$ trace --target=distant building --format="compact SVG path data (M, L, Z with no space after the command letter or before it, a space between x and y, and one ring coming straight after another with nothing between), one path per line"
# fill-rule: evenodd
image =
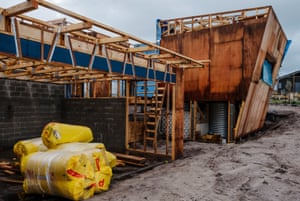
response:
M283 94L284 95L290 92L295 93L300 93L300 70L293 72L292 73L281 76L278 79L277 90L279 94Z

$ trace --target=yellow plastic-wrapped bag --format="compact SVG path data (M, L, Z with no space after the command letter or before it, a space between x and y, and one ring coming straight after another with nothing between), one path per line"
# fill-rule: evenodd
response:
M47 151L48 149L43 143L41 137L37 137L39 138L36 138L25 140L18 141L14 146L13 149L14 153L20 158L24 155L28 155L28 154L40 151Z
M111 153L107 151L106 152L105 145L102 143L98 143L94 142L96 143L70 143L62 144L56 147L56 149L62 149L72 151L82 151L84 150L96 148L97 149L104 150L105 152L104 159L106 160L106 164L107 164L112 168L116 166L116 162L117 162L116 156Z
M44 128L42 132L42 140L45 145L49 148L55 148L57 145L66 143L75 142L91 142L93 139L93 135L91 129L85 126L74 125L52 122L47 124Z
M112 170L109 162L112 162L107 160L107 153L110 153L105 150L105 148L104 144L100 143L67 143L57 146L56 149L59 150L77 152L79 152L86 155L87 157L90 161L94 169L95 175L95 193L97 193L108 190L111 180L112 174ZM114 155L110 154L110 160Z
M112 175L112 171L111 167L107 164L107 162L105 154L105 150L97 149L88 149L81 152L86 155L90 161L94 169L95 177L95 193L97 193L108 190L111 180Z
M110 152L106 151L105 150L107 160L109 164L110 167L112 168L116 167L117 163L117 159L115 155Z
M73 200L77 200L88 199L94 195L95 187L95 175L93 166L87 156L78 152L72 152L60 150L52 150L45 152L39 152L28 155L22 158L21 165L24 172L24 178L23 188L25 193L42 194L47 194L64 197Z

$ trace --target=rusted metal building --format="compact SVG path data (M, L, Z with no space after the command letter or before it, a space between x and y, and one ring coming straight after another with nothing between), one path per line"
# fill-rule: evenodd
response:
M185 101L195 101L202 109L201 113L207 112L208 120L208 131L204 131L220 134L226 141L236 140L263 127L268 107L269 100L282 60L287 41L286 36L272 7L263 7L211 14L164 20L158 20L158 40L160 40L160 45L173 50L197 60L210 59L204 68L192 68L184 70L184 95Z

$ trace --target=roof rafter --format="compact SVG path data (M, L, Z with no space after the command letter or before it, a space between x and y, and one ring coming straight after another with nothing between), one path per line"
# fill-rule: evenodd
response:
M34 0L28 0L28 1L21 3L18 4L9 8L3 10L2 14L7 17L9 17L21 14L35 9L38 8L38 3Z
M15 16L15 27L5 27L10 25L5 21L2 25L6 36L0 37L9 37L17 42L21 39L27 40L26 43L10 44L10 46L14 46L25 53L24 55L10 55L15 50L11 48L10 52L2 51L0 57L3 53L3 59L1 59L0 74L6 76L19 77L35 80L46 80L53 81L53 78L66 80L79 79L112 79L120 77L134 79L157 79L156 76L150 78L146 75L141 74L142 71L156 75L158 71L160 81L175 82L175 69L188 66L199 67L205 66L202 62L191 58L124 32L63 8L44 0L29 0L21 4L1 10L9 16ZM25 12L38 8L40 6L65 15L62 19L45 21L24 15ZM38 51L31 55L26 51L31 48L35 48ZM14 34L11 28L18 29L18 35ZM106 77L107 73L111 73L115 76ZM36 43L30 48L25 45ZM69 17L71 22L76 21L76 23L68 23ZM156 53L149 55L150 51ZM8 60L4 57L8 54ZM31 63L27 61L35 61ZM136 71L139 72L136 76Z
M147 45L151 47L174 55L178 57L189 61L201 65L199 66L204 66L204 64L196 60L168 49L157 45L132 35L119 30L112 27L99 22L86 17L71 11L63 8L51 3L44 0L36 0L39 4L47 8L52 9L60 13L67 15L76 19L92 23L93 25L108 31L119 35L126 36L130 39L143 44Z

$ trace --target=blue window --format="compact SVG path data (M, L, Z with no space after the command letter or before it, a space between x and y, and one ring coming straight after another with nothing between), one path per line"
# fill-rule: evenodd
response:
M267 84L271 86L272 86L273 82L272 77L273 67L271 63L266 60L265 60L263 64L262 72L261 77L262 80Z
M155 92L155 82L151 81L146 81L146 85L147 87L146 92L148 97L153 97ZM145 85L144 81L141 81L137 82L137 92L136 96L144 96L145 90Z

